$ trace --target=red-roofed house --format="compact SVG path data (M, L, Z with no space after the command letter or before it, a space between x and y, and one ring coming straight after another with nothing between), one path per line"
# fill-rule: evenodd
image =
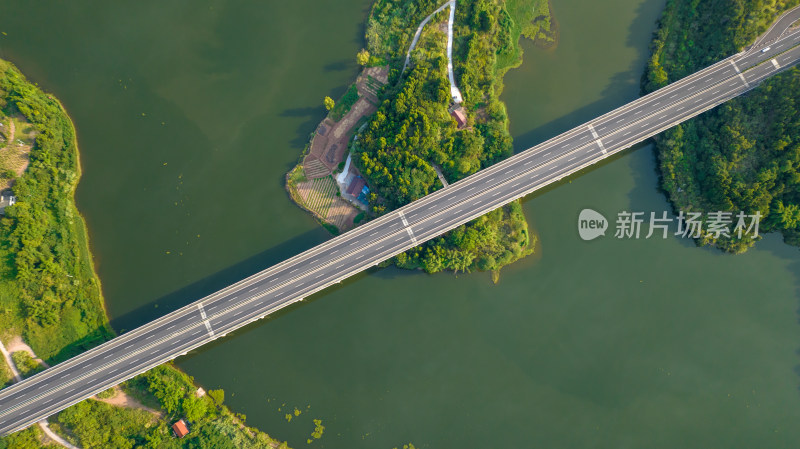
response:
M350 185L347 189L348 194L353 196L358 197L361 191L366 184L363 178L359 177L352 180Z
M463 127L467 124L467 119L465 111L463 107L460 106L452 110L451 115L457 121L459 129Z
M180 420L173 424L172 428L175 434L178 438L182 438L188 434L189 432L187 427L186 424L182 418L181 420Z

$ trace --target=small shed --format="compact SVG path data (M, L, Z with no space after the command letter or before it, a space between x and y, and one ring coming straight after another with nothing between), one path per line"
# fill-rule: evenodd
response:
M457 121L459 129L463 127L467 124L467 119L465 110L462 106L458 106L451 111L451 116Z
M368 186L364 185L362 188L360 193L357 198L358 201L365 205L368 205L367 195L368 196L370 191Z
M5 209L6 207L13 206L16 202L16 197L11 194L10 190L0 193L0 215L4 215Z
M180 420L173 424L172 428L175 434L178 438L182 438L188 434L189 432L185 422L182 418L181 420Z

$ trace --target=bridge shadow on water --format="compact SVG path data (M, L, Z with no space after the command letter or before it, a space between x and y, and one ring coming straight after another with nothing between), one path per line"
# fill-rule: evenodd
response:
M301 302L293 304L273 313L262 319L247 325L233 332L229 333L224 337L210 342L195 350L191 351L186 355L181 357L181 361L188 361L205 350L214 348L221 344L223 344L229 339L244 335L267 323L281 318L332 293L351 286L359 282L364 278L368 276L377 276L383 279L394 280L407 278L425 273L420 270L405 270L393 267L372 267L368 269L348 278L337 284L328 287L324 290L306 298ZM446 273L436 273L440 276Z
M315 246L331 238L323 229L316 229L302 234L281 244L186 286L123 315L111 320L111 326L120 334L126 332L169 313L272 266ZM302 302L296 303L269 315L263 319L245 326L205 345L200 349L191 352L182 358L187 359L199 351L214 347L231 338L242 335L267 322L278 319L295 310L340 289L345 288L365 277L379 272L394 277L412 273L397 269L386 269L378 267L373 267L306 298ZM154 308L152 304L158 304L158 308ZM74 355L74 350L68 356Z
M328 287L324 290L314 294L306 298L302 301L291 305L277 311L255 322L246 325L232 332L228 333L225 337L219 338L208 343L195 350L191 351L186 355L181 357L181 361L187 361L204 351L214 348L230 339L246 334L269 322L277 320L293 312L298 309L306 306L331 293L347 287L376 272L385 270L377 267L373 267L348 278L337 284Z
M120 333L126 332L202 298L243 279L279 263L319 244L331 238L330 234L320 228L308 231L260 253L157 299L132 311L112 319L111 324L114 329ZM157 309L153 304L158 304Z

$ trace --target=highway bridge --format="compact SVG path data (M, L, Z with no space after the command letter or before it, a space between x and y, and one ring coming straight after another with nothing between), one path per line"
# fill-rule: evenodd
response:
M770 76L800 61L800 31L786 31L794 20L784 19L782 29L771 29L769 38L744 51L505 160L239 282L113 339L97 347L0 391L0 436L14 432L86 398L231 332L471 220L487 212L562 179L669 128L748 91Z

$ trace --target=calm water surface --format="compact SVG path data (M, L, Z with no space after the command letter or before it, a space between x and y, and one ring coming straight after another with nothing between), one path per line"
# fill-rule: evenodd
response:
M537 254L503 271L499 285L492 285L487 274L430 276L391 269L368 272L178 361L205 388L225 388L230 407L247 415L248 422L297 447L306 447L315 419L322 419L326 433L312 446L335 448L391 448L412 441L417 447L690 448L795 447L800 438L799 347L800 252L769 236L745 256L731 257L676 239L580 242L575 227L579 210L588 206L611 216L622 210L661 211L669 208L659 192L652 149L644 146L525 200L525 210L542 243ZM329 238L310 218L290 203L282 187L283 173L292 166L323 112L321 97L340 95L357 72L353 56L362 46L363 25L371 0L264 2L138 2L127 4L87 1L34 3L6 0L0 6L0 54L64 101L78 128L84 171L77 202L87 219L110 313L116 330L129 329ZM505 94L517 147L521 150L635 98L650 36L663 3L659 0L553 0L562 38L556 50L542 51L527 45L524 66L507 74ZM287 423L284 415L296 407L304 413Z

